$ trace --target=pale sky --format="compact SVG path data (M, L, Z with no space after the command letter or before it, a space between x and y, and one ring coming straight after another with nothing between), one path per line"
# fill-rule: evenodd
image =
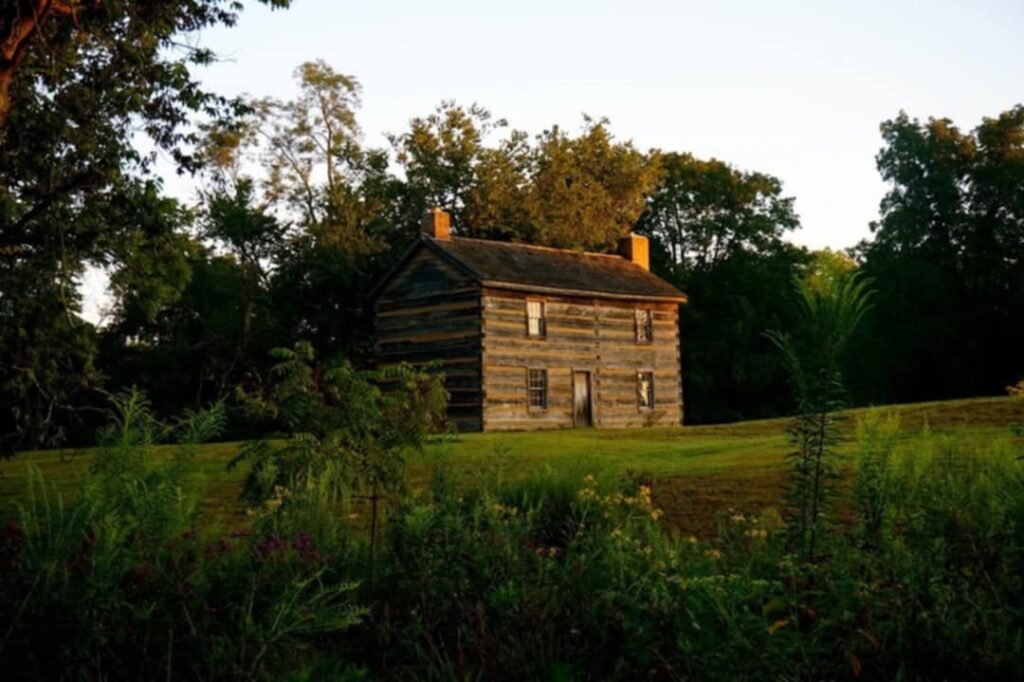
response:
M519 0L501 3L463 0L344 2L332 0L297 0L282 13L248 5L237 27L206 32L200 43L217 51L225 60L199 73L207 88L226 94L289 97L295 92L292 72L301 62L319 58L363 83L363 107L358 116L368 145L385 146L384 133L405 131L410 117L429 113L442 99L481 104L516 128L535 133L554 124L578 131L583 113L608 117L618 139L632 139L638 147L687 152L778 176L795 205L804 227L791 238L810 247L846 248L867 236L884 189L873 161L881 143L878 124L903 109L916 118L949 117L964 130L1024 100L1024 5L1021 1L927 2L719 2ZM184 198L191 194L188 182L169 175L166 188Z

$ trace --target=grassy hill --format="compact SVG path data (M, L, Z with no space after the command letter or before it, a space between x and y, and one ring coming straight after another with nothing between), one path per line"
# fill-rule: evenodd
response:
M687 533L707 534L713 529L716 512L726 509L753 510L778 504L784 484L786 452L785 418L708 426L603 431L595 430L470 434L439 440L409 461L408 474L411 489L424 486L435 467L443 466L467 486L480 475L513 479L539 475L581 480L586 474L613 478L630 473L653 477L655 503L666 511L665 522ZM1009 398L985 398L894 406L880 409L899 413L903 430L909 434L925 427L981 440L1008 436L1010 424L1024 423L1024 400ZM49 482L66 497L74 494L79 474L89 465L91 450L53 450L27 453L0 464L0 517L7 515L26 486L25 479L30 465L38 468ZM218 443L202 446L190 482L201 496L204 512L229 524L244 523L244 511L237 499L243 471L228 472L225 465L236 452L239 443ZM864 409L844 412L846 433L851 434Z

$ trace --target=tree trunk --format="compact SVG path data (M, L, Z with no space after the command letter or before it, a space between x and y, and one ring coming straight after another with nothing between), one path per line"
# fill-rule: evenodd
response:
M0 68L0 131L4 130L10 112L13 108L10 93L11 86L13 81L14 70L13 66L9 68Z
M9 7L5 8L0 16L0 132L4 129L14 105L11 95L11 90L15 74L30 46L52 15L75 18L80 11L100 6L100 0L88 0L80 2L73 0L16 0L8 3Z

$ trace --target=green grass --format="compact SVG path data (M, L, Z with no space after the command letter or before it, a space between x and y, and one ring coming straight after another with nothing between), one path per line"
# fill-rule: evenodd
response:
M784 482L786 443L784 431L787 419L775 419L711 426L617 430L576 430L537 432L466 434L432 443L426 452L410 458L408 470L409 486L414 489L424 486L433 468L441 464L466 485L483 475L514 479L540 474L581 479L589 473L603 478L618 477L630 471L655 478L655 502L666 511L666 522L684 532L707 534L713 527L716 513L723 508L754 509L778 504ZM883 409L898 411L905 431L916 431L927 425L934 430L961 433L973 439L985 440L1008 435L1010 424L1024 423L1024 400L1009 398L984 398L897 406ZM54 450L19 454L15 459L0 463L0 518L12 511L11 503L24 493L27 469L32 464L65 497L73 496L79 475L85 470L92 455L90 450ZM244 522L244 511L237 499L243 470L227 471L225 466L237 450L238 442L203 445L188 483L201 497L204 512L229 524ZM863 410L846 412L849 430Z

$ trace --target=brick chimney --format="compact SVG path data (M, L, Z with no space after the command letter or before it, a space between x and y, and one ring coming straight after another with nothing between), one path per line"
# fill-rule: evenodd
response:
M618 253L623 257L638 265L644 269L649 271L649 247L648 238L631 232L619 240L618 247Z
M427 212L424 216L422 222L421 232L437 240L448 241L450 238L450 217L448 213L437 207L435 207Z

